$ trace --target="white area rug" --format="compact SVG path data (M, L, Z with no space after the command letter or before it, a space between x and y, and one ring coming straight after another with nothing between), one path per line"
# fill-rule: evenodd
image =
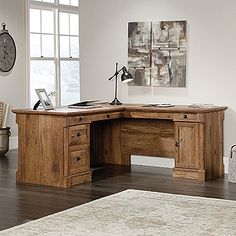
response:
M227 236L236 235L236 201L222 200L161 193L133 190L128 190L64 211L0 232L0 235L8 235L21 236L34 235L61 236L75 235L92 236L106 236L110 235L131 236L140 235L144 236L157 235L163 235L167 236L172 235L194 235L209 236L214 235Z

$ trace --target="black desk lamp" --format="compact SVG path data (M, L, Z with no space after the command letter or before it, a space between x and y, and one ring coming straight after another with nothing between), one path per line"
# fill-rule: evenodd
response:
M115 77L115 96L114 100L109 104L114 105L119 105L123 104L117 99L117 82L118 76L121 71L123 71L122 76L121 74L121 79L122 83L127 83L133 80L133 79L132 75L128 72L127 68L124 66L120 69L118 71L118 63L116 63L116 71L114 75L109 78L109 80L110 80Z

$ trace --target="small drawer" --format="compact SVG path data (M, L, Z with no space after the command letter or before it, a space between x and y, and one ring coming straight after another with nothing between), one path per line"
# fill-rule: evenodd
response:
M87 149L81 150L76 150L73 148L71 149L69 149L69 162L68 169L69 175L77 174L78 173L88 171L90 167L89 165L90 165L88 153Z
M88 129L86 125L80 125L76 126L73 126L69 127L69 146L79 145L83 144L87 144L88 142Z
M174 121L200 121L199 117L200 118L199 116L198 118L198 114L180 113L182 114L175 114L174 117Z
M91 116L89 115L85 115L87 116L80 115L82 116L72 116L70 117L70 121L69 121L71 125L82 124L91 123Z
M121 113L119 112L115 112L111 113L97 114L96 114L92 116L92 121L107 120L112 119L116 119L121 117Z

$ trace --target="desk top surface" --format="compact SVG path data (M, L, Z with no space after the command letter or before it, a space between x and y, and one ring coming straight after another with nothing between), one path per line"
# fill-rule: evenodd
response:
M227 109L227 106L219 106L207 105L197 106L181 105L177 105L170 107L159 107L147 106L144 104L131 104L115 105L103 104L102 107L81 109L64 107L57 107L53 110L48 110L46 111L42 109L37 110L27 109L13 109L12 112L18 114L24 114L53 115L68 116L83 115L87 115L111 112L127 112L162 113L207 113L217 111L223 111Z

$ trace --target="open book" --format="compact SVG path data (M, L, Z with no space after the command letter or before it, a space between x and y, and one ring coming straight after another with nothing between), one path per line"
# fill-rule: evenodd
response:
M88 101L83 101L76 103L68 105L69 108L74 108L83 109L94 108L101 107L102 105L100 101L101 100L86 100Z

